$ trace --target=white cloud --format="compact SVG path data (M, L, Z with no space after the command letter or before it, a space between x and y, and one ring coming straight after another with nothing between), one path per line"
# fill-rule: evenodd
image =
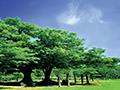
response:
M71 2L68 6L67 10L66 10L60 14L57 18L57 21L60 23L71 25L73 25L79 22L80 21L80 17L76 14L78 14L77 10L78 12L78 6L74 6Z
M93 7L90 8L86 11L88 12L83 14L88 14L88 19L87 17L88 21L88 22L93 23L95 22L104 23L103 19L102 21L103 14L101 10L97 8Z
M70 25L73 25L79 22L80 18L74 15L69 15L71 16L67 16L67 18L65 17L61 19L63 20L60 20L62 24L63 23Z
M101 24L105 22L102 20L103 14L103 12L98 8L91 6L84 7L86 6L79 8L81 7L77 4L69 3L67 8L64 12L60 13L57 17L57 22L62 24L73 25L80 23L87 23L85 22L90 23L101 23Z

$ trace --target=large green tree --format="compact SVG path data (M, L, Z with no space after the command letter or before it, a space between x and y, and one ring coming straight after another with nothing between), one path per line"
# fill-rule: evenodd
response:
M75 33L71 33L63 30L47 29L49 28L41 30L40 31L36 33L36 39L35 44L36 42L35 49L38 54L37 55L38 58L40 58L39 63L41 69L43 70L45 78L44 78L43 82L46 82L44 83L49 84L51 80L50 77L51 72L53 68L66 68L71 67L72 64L71 63L75 61L79 60L80 56L80 52L83 52L84 49L83 44L83 39L79 39Z
M38 59L34 57L35 54L31 48L33 48L32 46L32 42L33 36L36 31L36 30L40 29L40 28L34 25L27 23L23 22L18 18L6 18L0 21L0 63L1 67L0 70L3 72L7 72L5 73L12 72L18 70L23 73L24 77L22 81L20 82L23 82L27 84L29 84L29 82L32 82L31 75L32 70L36 60Z
M87 84L91 84L89 82L89 75L93 80L92 76L98 73L98 69L101 67L102 67L113 64L113 62L114 64L113 59L107 59L104 53L105 53L105 49L99 48L90 48L92 49L85 50L84 54L83 55L82 60L80 61L82 65L83 68L84 66L84 68L81 75L82 75L82 78L80 79L83 79L83 75L85 75L87 83Z

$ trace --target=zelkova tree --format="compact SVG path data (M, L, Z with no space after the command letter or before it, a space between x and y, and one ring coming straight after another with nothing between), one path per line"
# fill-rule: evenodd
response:
M28 66L25 65L29 65L32 61L29 60L33 59L34 54L29 50L31 49L26 48L22 48L9 45L11 44L6 44L8 45L4 45L3 47L0 47L1 48L0 53L1 54L0 59L0 67L1 65L0 69L1 73L8 74L15 72L22 72L24 76L23 80L21 82L27 83L27 82L31 81L31 77L26 73L31 73L27 71L25 72L23 71L25 71L27 67ZM26 66L26 67L22 68L21 68L22 66ZM31 70L30 68L29 71Z
M96 67L100 65L104 64L104 60L105 54L104 56L105 50L101 48L91 48L93 49L89 49L84 52L83 59L82 63L86 65L88 67L92 67L90 66L95 67Z
M35 49L38 54L37 57L40 58L39 63L41 69L43 70L45 78L44 78L43 82L46 84L50 84L51 82L50 75L53 68L67 68L71 67L71 63L78 60L80 57L80 52L82 52L84 48L83 47L83 39L79 39L75 33L70 33L66 31L62 30L46 29L42 29L44 30L39 31L36 35L37 40L35 42L36 44Z
M120 58L110 57L105 57L104 59L105 65L101 67L97 68L98 72L99 75L101 79L114 79L119 77L119 70L117 69L119 65L120 59Z
M98 72L98 68L105 66L111 63L113 63L113 60L111 59L105 59L106 56L104 54L105 50L101 48L94 48L86 50L85 51L83 57L81 61L82 67L84 67L84 70L83 70L81 75L83 75L81 76L85 75L87 83L87 84L91 84L89 82L89 75L90 77L93 81L93 75L97 74ZM82 78L83 80L83 77Z
M35 31L39 29L41 29L40 28L34 25L27 23L23 22L18 18L7 18L0 21L0 66L1 64L0 70L3 72L7 72L5 73L11 72L11 73L16 70L18 70L22 72L24 76L23 80L20 82L23 82L27 84L29 84L29 82L32 82L31 76L30 76L34 65L37 59L37 58L34 57L35 54L31 48L33 48L32 45L32 40L31 40L33 36Z

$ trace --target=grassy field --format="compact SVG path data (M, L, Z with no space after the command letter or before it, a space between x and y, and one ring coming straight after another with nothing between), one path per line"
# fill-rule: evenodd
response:
M24 87L26 88L22 87L14 87L10 86L12 87L8 86L10 87L0 86L0 90L120 90L120 80L104 80L102 81L96 81L96 83L100 83L98 85L94 86L92 85L88 86L84 86L78 85L72 86L66 87L68 86L57 87L59 86L53 86L39 87Z

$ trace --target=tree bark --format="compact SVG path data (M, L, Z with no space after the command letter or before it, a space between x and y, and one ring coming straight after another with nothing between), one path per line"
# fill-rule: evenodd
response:
M87 84L90 84L89 81L88 75L86 73L86 80Z
M61 75L57 75L57 79L59 87L61 87L60 76Z
M74 74L74 82L76 85L77 81L77 77L75 73Z
M52 71L52 67L48 68L47 66L44 70L43 68L44 78L42 82L44 85L51 85L52 83L50 77L50 75Z
M81 83L82 85L84 81L84 77L82 73L81 75Z
M70 79L69 74L70 73L67 73L66 76L67 85L70 86L69 77Z
M23 74L23 79L19 82L25 84L27 86L33 86L33 82L31 77L32 69L31 67L27 66L20 66L20 70Z

